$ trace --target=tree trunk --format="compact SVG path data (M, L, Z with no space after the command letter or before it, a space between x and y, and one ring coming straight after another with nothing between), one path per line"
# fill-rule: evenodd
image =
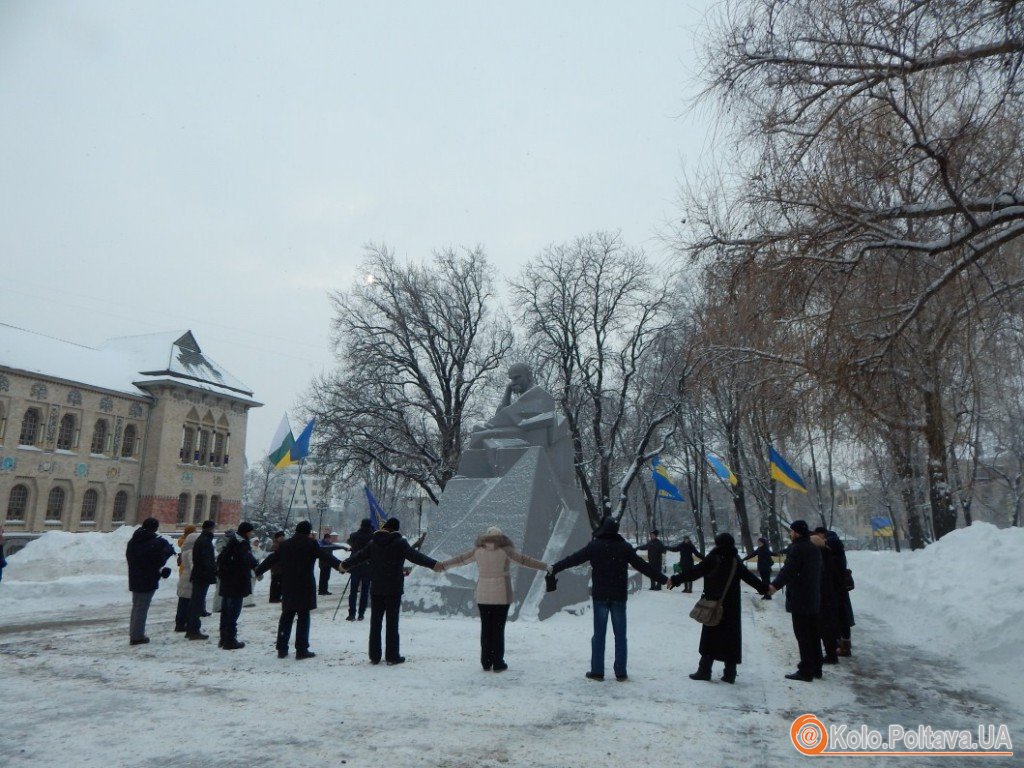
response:
M925 391L923 398L925 413L925 423L924 434L928 452L928 470L929 496L934 536L938 539L956 529L957 517L949 483L948 470L946 462L947 450L940 394L935 391Z
M889 447L899 488L900 495L903 501L907 520L907 537L911 550L923 549L925 545L925 532L917 505L917 496L915 489L917 477L907 452L902 450L894 438L890 436Z

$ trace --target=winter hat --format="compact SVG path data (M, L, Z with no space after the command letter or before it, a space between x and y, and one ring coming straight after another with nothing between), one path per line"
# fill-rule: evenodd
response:
M486 530L485 535L490 536L499 536L503 535L501 529L496 526L491 526Z
M211 530L215 528L216 524L213 520L207 520L202 523L201 527L203 531Z
M254 530L253 524L247 521L242 521L239 525L237 531L238 535L243 535Z
M372 530L372 524L369 518L363 518L360 523L360 530Z
M659 530L657 529L652 529L651 532L654 536L659 536Z
M807 536L811 533L808 524L803 520L796 520L791 522L789 528L799 536Z
M724 549L735 549L735 539L729 532L722 532L718 534L714 538L715 545Z
M826 535L828 534L828 530L824 527L823 526L819 526L814 529L814 534Z
M159 522L156 518L150 517L145 519L141 525L141 528L144 530L156 532L159 528Z
M605 534L617 534L619 530L619 523L611 517L605 517L595 532L595 536Z
M388 530L396 532L400 530L400 522L398 518L390 517L382 527Z
M281 537L285 537L286 535L285 531L281 530L279 530L274 533L273 538L276 539Z
M309 535L312 531L312 527L310 521L301 521L296 525L295 529L295 533L301 535Z

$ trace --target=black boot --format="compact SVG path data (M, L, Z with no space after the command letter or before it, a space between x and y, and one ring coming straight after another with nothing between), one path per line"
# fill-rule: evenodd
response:
M699 662L697 671L689 675L690 679L696 680L711 681L711 672L713 661L709 656L704 656L702 655Z
M726 663L721 680L724 682L731 684L735 683L737 671L735 663Z

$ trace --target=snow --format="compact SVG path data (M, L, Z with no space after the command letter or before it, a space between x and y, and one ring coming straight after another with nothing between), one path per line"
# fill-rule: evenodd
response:
M49 532L12 557L0 583L0 720L0 765L17 767L61 765L73 754L75 766L301 765L320 761L356 766L600 766L615 765L776 766L795 762L788 725L806 711L849 725L975 728L978 723L1007 723L1019 752L1024 733L1024 693L1014 648L1024 628L1024 532L977 524L916 553L850 553L856 580L854 654L811 685L782 679L795 665L796 646L782 600L763 601L743 586L744 659L736 686L688 680L696 664L699 626L686 616L698 594L641 591L629 599L629 683L586 681L592 627L587 603L542 622L513 621L507 629L508 673L484 673L477 662L479 623L472 618L405 611L401 618L402 650L409 662L396 668L367 664L365 622L330 621L346 578L337 576L313 619L311 637L317 659L276 659L273 646L278 608L266 603L267 579L257 584L256 607L244 609L238 626L247 648L230 652L173 633L174 579L163 581L149 615L149 645L128 647L124 546L134 529L124 527L110 534ZM907 766L990 765L992 760L913 759ZM899 764L891 758L860 757L858 766ZM216 637L216 613L204 626ZM826 766L846 764L834 758L818 758ZM409 580L430 577L417 567ZM612 641L609 633L607 663L610 672Z

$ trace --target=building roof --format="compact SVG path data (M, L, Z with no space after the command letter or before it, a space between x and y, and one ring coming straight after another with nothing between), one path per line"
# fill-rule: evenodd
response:
M252 390L203 353L190 330L114 338L95 348L48 336L0 322L0 366L19 371L58 379L138 397L145 395L146 385L161 382L175 383L252 402Z

